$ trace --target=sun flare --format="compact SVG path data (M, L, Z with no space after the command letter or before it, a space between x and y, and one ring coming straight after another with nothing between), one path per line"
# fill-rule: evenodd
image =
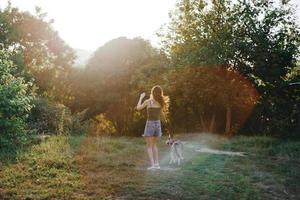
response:
M65 41L74 48L93 50L110 40L121 36L125 36L130 38L141 37L151 40L154 45L158 45L158 40L155 33L163 24L168 22L168 13L175 5L175 0L166 0L162 1L158 0L154 0L150 1L146 0L132 0L128 1L114 0L104 0L100 1L94 0L77 1L57 0L46 1L34 0L12 0L12 5L17 6L22 10L26 10L34 13L36 6L41 7L43 12L46 12L49 19L54 19L54 27ZM7 0L5 0L0 2L0 7L7 5Z

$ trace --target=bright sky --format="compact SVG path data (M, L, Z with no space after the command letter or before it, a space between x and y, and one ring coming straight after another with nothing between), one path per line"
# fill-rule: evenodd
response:
M22 10L27 10L31 12L35 12L35 6L41 7L43 11L48 13L48 18L56 20L53 25L60 35L68 44L74 48L86 49L92 51L103 45L106 42L110 40L121 36L125 36L129 38L140 36L151 41L153 45L158 46L158 39L155 34L162 25L168 22L168 12L174 8L176 0L11 0L12 4ZM299 25L300 23L300 0L292 0L293 4L298 4L297 12ZM6 6L8 0L0 0L0 7Z
M106 42L110 40L121 36L125 36L129 38L140 36L151 41L153 45L158 45L158 39L155 34L155 33L163 24L168 22L169 17L168 16L169 10L173 9L175 5L176 0L11 0L13 6L15 6L22 10L27 10L33 13L35 12L35 6L41 7L43 12L48 12L48 19L54 19L54 28L58 31L60 35L68 44L74 48L84 49L93 51ZM0 7L3 7L7 5L8 0L0 0Z

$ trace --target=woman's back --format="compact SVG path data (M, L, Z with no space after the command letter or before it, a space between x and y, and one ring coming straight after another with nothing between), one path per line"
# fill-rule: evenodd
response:
M154 101L153 99L149 99L149 105L147 107L147 120L153 121L160 120L161 108L161 107L159 103Z

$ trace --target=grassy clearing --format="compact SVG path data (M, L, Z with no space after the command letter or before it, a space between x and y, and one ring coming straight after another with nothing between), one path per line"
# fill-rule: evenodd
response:
M7 199L25 199L26 197L34 199L174 199L299 199L300 189L300 141L286 141L265 137L238 137L228 140L224 138L203 134L199 135L189 134L180 137L185 142L185 162L180 168L168 165L169 153L168 147L164 144L165 138L159 141L162 170L152 171L145 170L148 164L147 156L145 150L145 144L142 138L85 137L73 136L69 138L61 136L53 137L43 143L34 146L26 152L18 155L16 163L3 165L0 169L0 190ZM246 152L246 157L213 154L196 152L195 149L206 147L228 151Z
M74 156L76 152L76 148L73 149L71 144L78 146L83 137L75 137L69 138L65 136L53 136L46 141L32 147L24 152L17 155L15 163L5 163L0 169L0 198L9 199L62 199L60 198L71 199L81 195L80 194L82 184L80 181L80 175L76 167Z

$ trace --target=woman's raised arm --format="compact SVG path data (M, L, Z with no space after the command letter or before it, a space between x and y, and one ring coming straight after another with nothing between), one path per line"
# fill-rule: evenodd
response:
M145 93L142 93L140 96L138 103L136 107L137 110L141 110L146 107L148 103L148 99L146 100L142 103L143 98L145 97Z

